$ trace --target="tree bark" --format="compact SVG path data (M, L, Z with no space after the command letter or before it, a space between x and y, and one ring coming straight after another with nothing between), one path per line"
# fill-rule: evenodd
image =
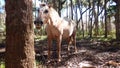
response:
M70 4L71 8L71 18L73 21L73 2L74 1L70 0L71 6Z
M107 0L105 0L105 38L107 38L108 34L108 29L107 24L108 26L107 17L107 7L106 3L107 5Z
M95 21L94 19L95 29L95 36L98 36L99 32L98 31L99 27L98 29L99 26L98 25L98 19L99 7L99 2L97 6L97 12L95 9L96 4L95 6L95 0L93 0L93 11L94 17Z
M35 68L35 59L34 44L34 40L33 33L34 35L33 26L32 7L32 0L6 0L5 11L6 9L6 50L5 63L5 67L8 68Z
M116 4L117 4L116 7L116 13L115 18L116 30L116 39L119 40L120 40L120 0L115 0Z

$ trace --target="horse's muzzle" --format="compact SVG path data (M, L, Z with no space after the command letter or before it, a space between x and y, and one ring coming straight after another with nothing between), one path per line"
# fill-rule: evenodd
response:
M34 21L34 25L35 24L43 25L43 22L41 21Z

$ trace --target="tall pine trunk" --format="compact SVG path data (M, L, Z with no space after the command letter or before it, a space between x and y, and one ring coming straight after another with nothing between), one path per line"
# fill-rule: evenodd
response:
M108 26L107 17L107 7L106 3L107 5L107 0L103 1L105 2L105 38L107 38L108 34L108 29L107 24Z
M34 44L34 40L33 33L34 35L33 26L32 7L32 0L6 0L6 6L5 4L6 14L6 53L5 64L6 68L35 68L35 61Z
M116 6L116 13L115 18L116 30L116 39L119 40L120 40L120 0L113 0L115 1L117 5Z
M88 35L89 35L91 39L92 36L92 22L91 18L92 20L91 16L90 18L91 10L89 10L89 19L88 24L89 28L88 26L89 33ZM89 3L89 8L91 8L91 4L90 0L88 1Z
M99 1L97 4L97 12L95 9L96 4L95 6L95 0L92 1L94 1L93 4L93 9L94 17L95 21L94 19L95 29L95 36L98 36L99 32L98 31L99 27L98 29L99 26L98 25L98 19L99 7Z
M70 4L71 10L71 18L73 21L73 2L74 1L70 0L71 6Z

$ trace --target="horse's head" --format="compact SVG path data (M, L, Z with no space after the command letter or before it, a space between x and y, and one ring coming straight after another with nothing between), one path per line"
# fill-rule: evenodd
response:
M54 9L53 9L51 4L47 4L43 3L41 5L40 3L40 8L38 12L38 17L36 18L39 18L35 20L38 22L41 22L42 24L51 23L51 18L53 23L54 20L55 22L57 18L58 20L59 16L58 12Z
M47 4L40 4L40 8L38 10L38 14L34 22L36 28L39 29L40 29L43 24L47 22L46 20L47 18L48 9Z
M48 4L42 3L44 4L40 4L40 8L38 13L39 15L38 16L44 24L47 23L48 23L49 17L49 12L50 6Z

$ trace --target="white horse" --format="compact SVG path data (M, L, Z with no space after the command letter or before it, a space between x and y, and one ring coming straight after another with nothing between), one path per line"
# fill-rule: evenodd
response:
M76 43L76 23L72 20L67 18L63 19L61 18L56 10L52 8L52 6L45 4L40 4L40 9L38 14L39 14L37 18L39 18L35 20L35 22L44 23L42 24L47 24L46 29L48 41L48 62L50 59L51 52L50 54L52 44L52 40L55 39L57 42L57 50L58 62L61 61L61 45L62 39L66 39L67 40L69 45L68 46L68 52L70 49L69 47L71 40L74 46L75 52L77 52Z

